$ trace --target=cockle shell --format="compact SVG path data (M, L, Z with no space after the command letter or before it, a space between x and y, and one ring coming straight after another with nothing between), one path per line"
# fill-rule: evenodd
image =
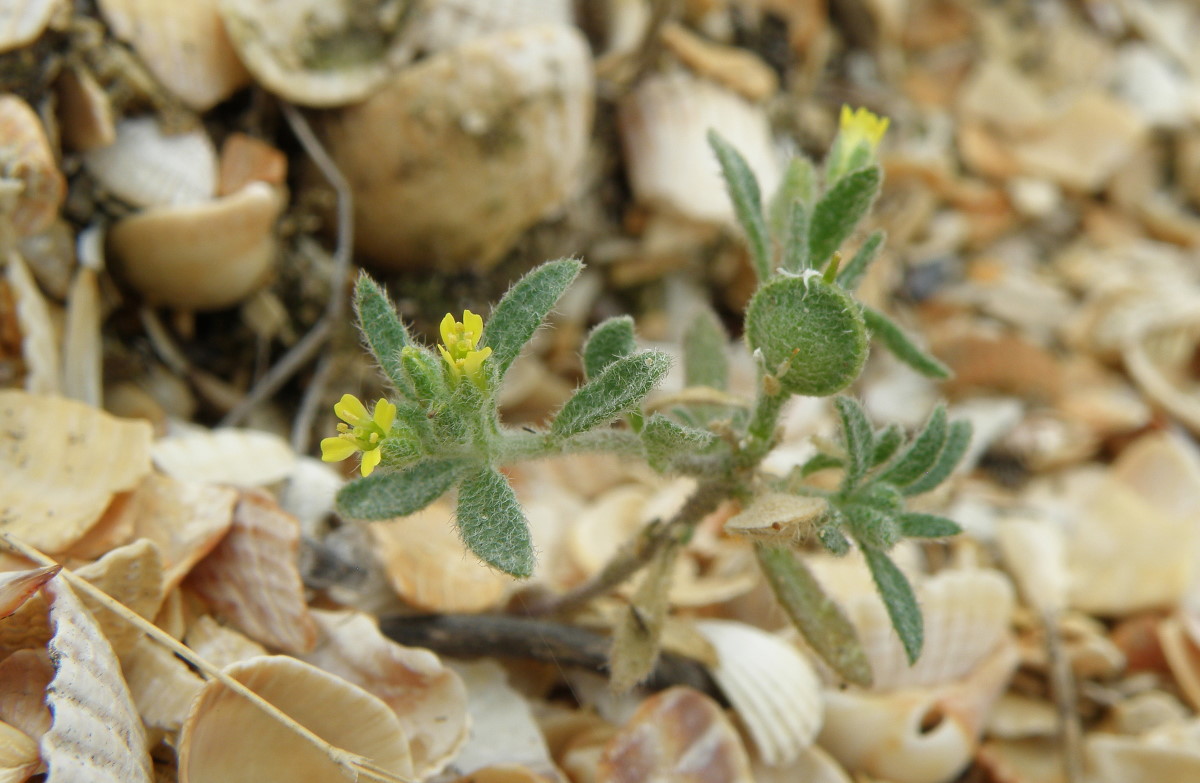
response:
M812 743L820 727L823 715L820 683L809 661L792 645L775 635L742 623L723 620L700 620L695 627L715 647L719 662L711 670L713 677L733 707L754 743L762 760L771 765L790 764L798 758L802 750Z
M259 84L289 101L306 106L323 107L339 106L361 100L375 92L395 68L410 60L413 51L404 1L362 3L351 0L265 0L217 0L220 16L237 53Z
M338 759L303 738L215 679L208 682L197 696L183 725L178 743L180 783L254 783L267 780L285 780L297 783L318 783L359 779ZM409 780L413 773L407 738L394 713L386 704L362 689L306 663L282 655L256 658L229 666L223 671L335 748L368 759L371 764Z
M213 310L232 306L263 286L269 279L276 257L275 222L287 202L280 191L262 182L251 182L238 192L203 203L152 208L123 219L111 229L108 243L123 279L144 296L149 303L190 310Z
M781 177L765 110L721 86L678 69L648 77L620 101L618 118L627 171L634 194L639 202L695 220L730 224L734 218L732 208L720 176L718 163L707 142L706 133L714 129L744 156L759 180L761 192L772 193Z
M216 192L217 153L207 133L202 129L166 135L155 118L147 116L124 119L117 125L115 143L84 154L84 166L105 190L136 207L194 204L210 201Z
M0 214L5 213L20 237L35 234L46 228L54 220L66 194L66 181L60 171L41 120L24 101L14 95L0 95L0 180L13 180L18 188L15 194L5 194L0 209Z
M539 26L491 35L432 56L395 74L365 101L329 117L324 130L331 154L355 192L357 249L378 264L389 266L491 267L509 249L520 233L572 195L582 165L592 118L593 91L591 62L586 42L576 30L560 26Z
M154 76L174 95L190 108L204 112L250 81L250 75L234 51L217 11L217 0L189 0L185 2L162 3L155 0L99 0L100 10L113 34L131 45Z
M851 771L858 771L899 783L945 783L955 778L971 760L991 704L1005 689L1018 661L1016 645L1006 640L962 679L935 687L909 688L883 693L827 689L825 721L818 742Z

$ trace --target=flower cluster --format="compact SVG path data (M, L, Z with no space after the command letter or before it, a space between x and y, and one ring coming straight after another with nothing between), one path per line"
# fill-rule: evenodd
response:
M486 376L481 365L492 353L491 347L477 348L483 329L483 321L481 316L465 309L461 323L450 314L446 315L439 326L442 344L437 347L452 371L456 380L466 377L482 390L486 385Z
M334 407L334 412L342 421L337 428L339 435L321 440L322 459L327 462L342 461L357 452L362 452L360 468L363 477L369 476L382 459L380 447L389 435L396 416L396 406L385 399L379 399L370 415L362 402L352 395L346 393Z
M843 105L841 111L839 126L839 132L845 137L843 142L848 149L853 150L861 144L866 144L873 153L877 149L889 125L889 118L877 116L865 108L851 110L849 106Z

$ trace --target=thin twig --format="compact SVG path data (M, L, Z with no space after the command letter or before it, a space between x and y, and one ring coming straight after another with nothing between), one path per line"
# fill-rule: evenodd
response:
M1049 667L1050 683L1058 720L1058 725L1063 751L1064 776L1067 783L1082 783L1084 776L1082 744L1082 730L1076 705L1076 692L1074 678L1069 659L1063 647L1057 613L1052 610L1043 611L1041 619L1044 628Z
M320 359L306 388L299 407L295 415L291 436L291 445L294 452L298 454L307 453L313 425L320 403L323 391L335 366L335 362L330 354L326 353Z
M336 193L337 238L333 254L334 266L329 297L324 314L302 339L293 346L250 391L242 401L221 420L221 426L231 426L240 422L254 407L272 396L302 367L307 364L328 340L344 313L353 244L353 210L352 193L348 183L317 138L302 113L289 103L280 102L281 110L298 141Z
M138 615L123 604L43 553L6 533L0 533L0 538L6 548L41 566L60 566L59 576L63 578L75 589L85 594L192 665L204 675L219 682L319 749L337 763L351 767L366 779L394 783L414 783L410 780L377 768L364 759L332 745L309 730L241 683L228 675L154 624Z

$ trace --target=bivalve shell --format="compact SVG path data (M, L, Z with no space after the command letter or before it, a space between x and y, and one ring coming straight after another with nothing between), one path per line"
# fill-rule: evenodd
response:
M573 25L572 3L568 0L426 0L425 8L414 22L414 38L424 50L433 52L454 48L472 40L502 31L547 24L569 27Z
M324 130L332 155L355 192L357 249L376 263L392 267L491 267L509 249L519 234L571 195L582 164L591 124L593 96L592 64L586 42L576 30L559 26L540 26L484 37L402 70L365 101L331 117Z
M60 171L41 121L33 110L19 97L4 94L0 99L0 179L17 181L20 188L11 206L6 197L0 211L10 211L9 218L18 235L23 237L40 232L53 222L66 195L66 181Z
M6 52L21 48L37 39L49 24L55 12L65 6L64 0L3 0L0 4L0 52Z
M202 129L176 134L165 134L154 117L137 117L120 121L116 128L116 141L112 145L93 150L84 156L85 167L108 192L136 207L146 207L202 203L211 200L216 191L218 165L216 149L207 134Z

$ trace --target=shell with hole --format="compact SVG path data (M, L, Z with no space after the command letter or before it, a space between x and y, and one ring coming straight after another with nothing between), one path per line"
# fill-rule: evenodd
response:
M945 783L955 778L972 759L990 707L1006 688L1019 660L1015 644L1007 640L962 679L935 687L902 689L885 693L830 689L825 691L825 721L818 742L852 772L861 772L897 783Z
M354 191L357 248L376 265L391 267L490 268L509 249L521 233L572 195L579 177L591 124L593 97L592 67L587 43L576 30L559 26L539 26L491 35L436 55L398 72L367 100L330 116L323 129L331 154Z

